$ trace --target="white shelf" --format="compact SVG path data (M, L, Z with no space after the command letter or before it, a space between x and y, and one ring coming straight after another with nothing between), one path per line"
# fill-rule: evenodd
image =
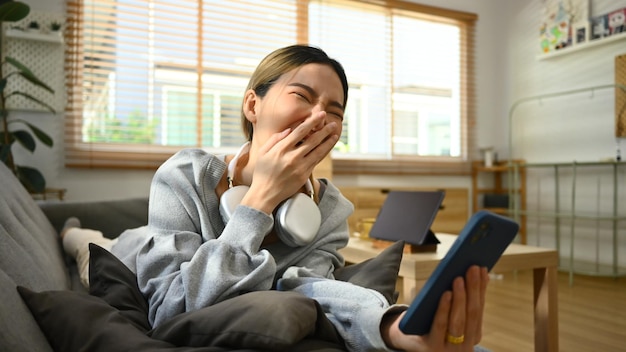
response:
M538 55L537 58L539 60L543 60L572 53L579 51L584 50L614 42L626 39L626 32L622 32L624 33L615 34L611 36L593 40L587 41L589 42L573 45L575 46L568 47L552 52Z
M12 29L8 29L5 34L7 38L13 38L17 39L38 41L54 43L63 44L63 38L61 33L46 33L27 31Z

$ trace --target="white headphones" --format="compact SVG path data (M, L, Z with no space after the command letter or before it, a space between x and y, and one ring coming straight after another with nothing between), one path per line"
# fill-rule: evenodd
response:
M313 185L308 179L305 186L309 196L299 192L281 203L277 208L274 221L274 228L280 240L287 245L291 247L296 247L303 246L313 241L321 225L321 215L318 207L313 199L314 195ZM237 207L250 187L244 185L233 186L233 179L236 166L238 160L241 155L249 151L249 141L243 145L229 164L227 177L229 189L220 197L220 213L225 224L229 221L236 207Z

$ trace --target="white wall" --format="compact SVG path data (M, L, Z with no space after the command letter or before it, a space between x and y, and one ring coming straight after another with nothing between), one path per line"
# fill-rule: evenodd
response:
M584 161L594 161L615 157L614 116L614 89L608 89L589 93L583 93L560 98L546 99L539 102L535 101L520 105L513 113L513 125L514 157L522 156L529 162ZM505 99L507 109L518 99L545 94L614 83L614 62L615 56L626 53L626 38L606 44L543 60L538 59L539 46L538 37L540 14L544 0L508 1L508 13L517 14L513 17L508 30L508 39L505 47L508 65L506 72L510 84ZM626 6L626 0L591 0L591 16L605 13ZM509 110L503 110L501 116L509 116Z
M504 12L510 15L508 26L503 27L507 39L503 46L505 65L503 72L506 86L500 99L506 102L501 108L500 116L508 121L509 109L516 101L524 98L614 83L614 56L626 54L626 39L574 51L547 59L538 59L539 47L538 36L543 0L511 1L505 2ZM614 135L615 92L613 88L547 99L537 100L522 104L513 112L513 156L522 158L531 163L586 162L615 159L616 139ZM599 262L600 268L594 266L586 269L593 271L605 269L602 265L612 265L616 248L619 266L626 266L626 243L618 241L615 247L613 240L613 222L609 220L584 219L585 216L612 216L614 196L613 169L609 167L578 167L575 183L571 167L560 169L558 207L565 213L574 210L579 219L563 218L560 224L560 237L556 237L557 227L552 217L533 217L528 221L529 243L550 247L560 247L563 266L568 267L571 252L578 261ZM528 181L528 208L546 215L554 212L557 205L554 172L551 168L532 168ZM594 17L626 6L626 0L590 0L590 15ZM621 166L616 173L618 214L626 214L626 167ZM617 222L617 237L623 238L626 221ZM626 141L621 140L622 149L626 149Z

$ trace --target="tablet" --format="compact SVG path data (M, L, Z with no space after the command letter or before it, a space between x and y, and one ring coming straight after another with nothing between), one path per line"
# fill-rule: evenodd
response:
M467 223L449 250L429 278L409 307L405 315L399 324L400 330L406 334L424 335L429 333L441 297L445 291L452 289L453 280L457 277L465 275L470 266L475 265L492 269L504 251L513 240L518 232L519 225L511 219L485 210L481 210L473 215Z
M409 244L418 245L426 245L439 243L430 228L441 206L445 195L445 191L390 191L387 196L368 235L372 238L395 242L401 240Z

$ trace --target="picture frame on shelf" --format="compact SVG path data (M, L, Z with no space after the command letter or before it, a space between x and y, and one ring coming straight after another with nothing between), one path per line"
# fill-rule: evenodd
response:
M622 8L608 13L607 16L608 36L620 33L626 32L626 8Z
M591 18L591 31L590 40L595 40L603 38L609 36L608 18L608 14L604 14Z
M572 33L572 45L575 46L589 41L589 37L590 27L589 22L583 21L573 24Z

